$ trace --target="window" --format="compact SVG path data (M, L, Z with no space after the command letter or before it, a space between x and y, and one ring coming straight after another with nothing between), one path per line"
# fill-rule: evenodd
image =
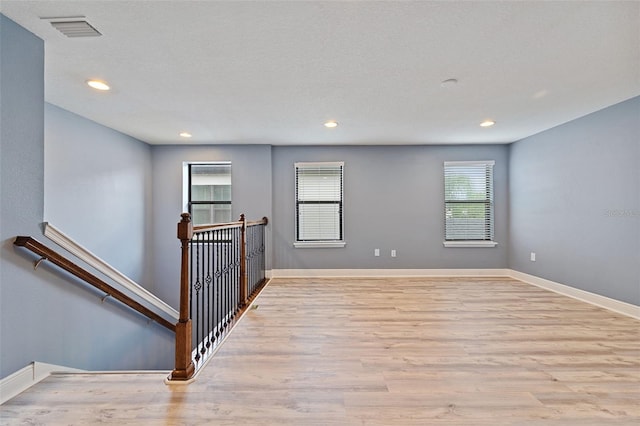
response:
M188 186L188 206L192 219L193 225L200 225L227 222L232 221L231 200L231 163L218 163L196 164L188 164L188 175L189 179Z
M445 240L444 245L448 247L494 247L497 243L493 242L494 232L493 180L493 171L494 161L464 161L460 162L444 162L445 230Z
M296 214L295 247L344 247L343 190L343 175L344 163L340 162L330 163L295 163Z

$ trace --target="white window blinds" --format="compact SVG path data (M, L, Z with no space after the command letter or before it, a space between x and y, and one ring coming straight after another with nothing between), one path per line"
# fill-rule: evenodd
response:
M343 225L343 173L344 163L295 163L296 212L296 242L330 242L343 241L344 230Z
M494 161L466 161L462 162L444 162L445 204L445 241L493 241L494 231L493 192L493 171Z

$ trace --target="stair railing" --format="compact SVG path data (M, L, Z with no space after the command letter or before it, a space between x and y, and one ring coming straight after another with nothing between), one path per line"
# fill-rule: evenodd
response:
M181 242L180 314L176 329L175 367L169 379L173 381L182 381L191 379L219 345L245 310L250 302L266 284L265 271L265 228L268 222L267 218L252 222L246 221L243 214L237 222L199 226L193 226L188 213L183 213L177 229L177 235Z

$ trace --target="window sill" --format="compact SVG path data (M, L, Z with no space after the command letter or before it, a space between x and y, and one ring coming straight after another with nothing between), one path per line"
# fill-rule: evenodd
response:
M297 248L342 248L347 244L343 241L332 241L322 242L318 241L316 242L294 242L294 247Z
M444 241L443 243L444 247L455 248L489 248L494 247L498 245L498 243L493 241Z

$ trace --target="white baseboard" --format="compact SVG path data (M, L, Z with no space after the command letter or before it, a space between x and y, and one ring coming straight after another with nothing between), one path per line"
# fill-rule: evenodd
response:
M320 277L424 277L431 276L435 277L462 276L501 276L508 277L510 270L506 269L275 269L271 271L271 277L276 278L297 278Z
M54 373L62 372L67 373L71 373L84 372L84 370L75 369L56 365L39 362L34 362L1 380L0 381L0 404L2 404Z
M268 275L273 278L312 278L335 277L454 277L458 276L501 277L508 277L558 293L596 306L640 320L640 306L635 305L613 299L593 293L510 269L272 269Z
M526 283L570 297L602 308L631 317L635 319L640 319L640 306L635 305L620 301L565 285L514 270L510 270L510 276Z

